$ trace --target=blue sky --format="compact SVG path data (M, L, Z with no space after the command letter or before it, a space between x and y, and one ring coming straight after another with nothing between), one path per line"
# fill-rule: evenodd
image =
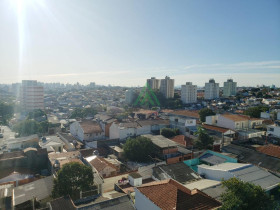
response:
M144 0L140 1L124 0L32 0L1 0L0 5L0 70L1 74L0 83L10 83L19 81L23 79L35 79L45 82L84 83L95 82L99 84L105 84L129 86L136 86L145 84L145 80L153 76L162 78L167 75L175 79L175 86L183 84L188 81L201 86L210 78L214 78L221 83L228 78L233 78L240 85L274 84L280 87L280 0L274 0L172 0Z

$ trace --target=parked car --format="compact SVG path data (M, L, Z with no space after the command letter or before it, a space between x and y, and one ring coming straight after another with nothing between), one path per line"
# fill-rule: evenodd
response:
M4 137L3 133L0 133L0 138L3 138Z

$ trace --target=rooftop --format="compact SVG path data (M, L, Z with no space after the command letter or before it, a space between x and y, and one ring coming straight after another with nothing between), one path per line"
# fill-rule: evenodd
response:
M236 154L239 161L250 163L267 169L276 172L280 172L280 159L273 157L267 155L251 149L244 147L232 144L223 147L223 151L226 152Z
M150 183L137 188L137 189L149 199L156 205L160 208L164 210L176 209L181 210L185 209L194 210L214 209L222 205L221 203L212 198L198 190L190 190L186 188L182 185L171 179L162 181ZM137 199L136 204L137 206Z
M159 180L164 180L170 178L171 178L179 182L180 183L184 184L190 181L196 180L200 179L200 176L185 164L182 162L180 162L178 163L166 165L161 165L153 168L153 176Z
M275 145L271 144L263 146L261 146L256 148L256 150L264 154L278 158L280 158L280 146Z
M80 126L81 126L84 132L84 133L88 134L95 133L100 133L104 131L102 129L98 122L90 120L82 120L84 121L80 122Z
M179 111L175 111L168 113L171 115L179 115L192 118L198 119L200 118L198 112L199 111L194 110L196 111L184 110L177 110Z
M177 143L173 141L168 139L161 135L157 135L145 134L147 135L143 135L141 136L146 137L150 139L153 143L154 144L159 147L162 148L177 147L178 145Z

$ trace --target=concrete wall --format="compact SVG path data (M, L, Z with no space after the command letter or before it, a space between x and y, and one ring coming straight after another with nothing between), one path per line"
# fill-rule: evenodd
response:
M150 200L137 189L135 189L135 206L137 210L159 210L161 209L157 206Z
M233 129L233 130L237 128L234 126L236 126L235 122L220 115L217 120L217 126L226 128Z
M233 177L233 174L229 173L228 171L216 170L208 168L204 168L203 165L198 165L198 174L203 176L207 179L215 180L217 181L221 181L222 179L227 180Z
M280 138L280 127L276 126L268 126L267 129L267 133L270 134L271 134Z

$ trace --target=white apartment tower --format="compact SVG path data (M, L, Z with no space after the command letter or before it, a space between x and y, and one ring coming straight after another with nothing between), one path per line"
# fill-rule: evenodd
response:
M166 98L174 98L174 79L170 79L170 77L166 76L165 79L161 79L160 82L160 91L165 97Z
M228 79L227 82L224 82L223 95L224 97L235 96L236 94L237 82L233 82L233 80L232 79Z
M186 82L186 85L182 85L181 88L181 99L184 104L192 103L196 103L197 101L197 87L196 85L192 85L192 82Z
M21 93L21 105L25 111L31 111L37 109L44 109L44 90L42 86L38 85L36 80L22 80Z
M135 95L133 90L131 88L130 90L126 90L125 95L125 102L128 104L132 104L134 100L134 95Z
M151 77L151 79L147 79L147 83L148 87L149 87L153 90L159 90L160 88L160 79L156 79L155 77Z
M219 98L219 83L215 83L215 80L214 79L210 79L208 83L205 83L205 94L204 99L209 100Z

